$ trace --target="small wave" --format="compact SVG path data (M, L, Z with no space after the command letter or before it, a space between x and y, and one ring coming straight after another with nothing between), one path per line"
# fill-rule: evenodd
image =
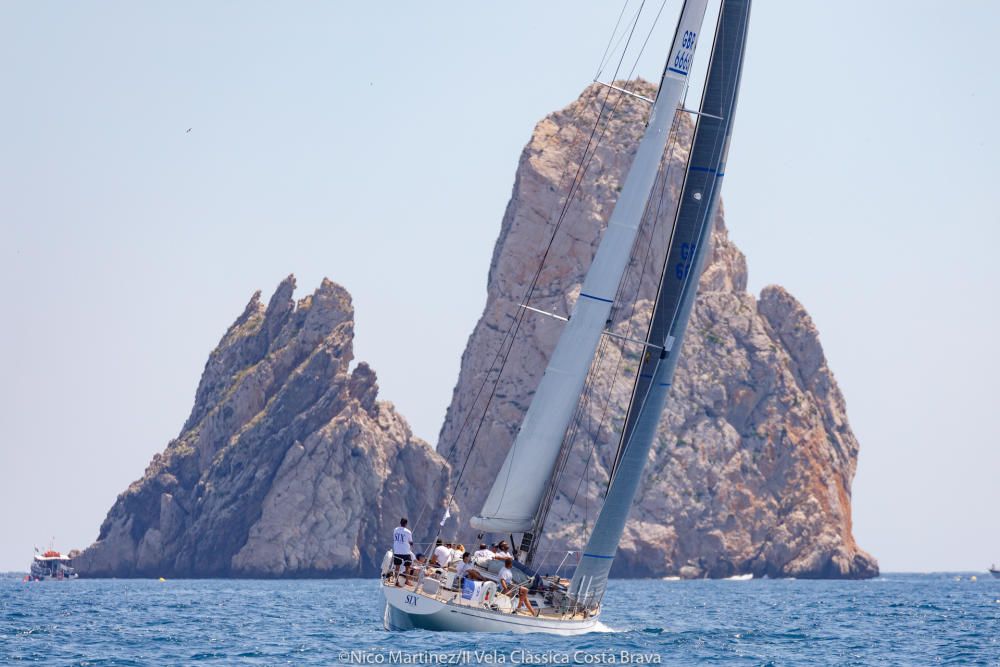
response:
M613 628L600 621L599 620L591 631L591 632L600 633L616 633L621 631Z
M219 659L223 659L227 657L226 653L214 652L200 652L191 656L189 660L196 661Z

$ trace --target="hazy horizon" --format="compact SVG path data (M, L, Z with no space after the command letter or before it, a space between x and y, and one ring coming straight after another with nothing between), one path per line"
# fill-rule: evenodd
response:
M326 276L350 290L356 311L355 355L377 371L382 399L394 402L418 435L434 445L470 332L483 309L487 268L521 151L537 121L574 100L589 83L622 5L562 1L543 4L512 2L501 7L235 3L105 4L9 3L0 6L4 144L0 157L0 250L8 298L0 338L2 366L0 474L0 571L26 570L32 547L83 548L91 543L115 498L177 434L188 413L208 354L257 288L266 299L286 274L296 274L300 299ZM730 235L747 256L751 293L778 282L803 303L817 325L828 361L847 400L847 414L861 447L852 497L855 539L888 572L979 572L1000 559L1000 540L989 519L999 503L1000 427L991 418L1000 402L992 385L1000 366L991 344L1000 323L996 167L1000 132L993 119L1000 100L992 33L1000 7L985 0L944 7L931 2L854 2L754 3L747 60L723 198ZM679 2L671 1L636 74L656 81Z

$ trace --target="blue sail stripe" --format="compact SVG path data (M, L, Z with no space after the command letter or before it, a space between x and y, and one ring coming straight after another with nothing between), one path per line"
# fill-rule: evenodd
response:
M586 557L596 558L603 559L613 559L614 557L613 555L611 556L592 554L588 553L584 553L583 556Z
M613 300L600 297L581 292L580 296L608 303L613 303Z
M695 171L715 174L716 176L720 178L724 176L724 173L712 168L697 166L693 166L689 167L689 171Z

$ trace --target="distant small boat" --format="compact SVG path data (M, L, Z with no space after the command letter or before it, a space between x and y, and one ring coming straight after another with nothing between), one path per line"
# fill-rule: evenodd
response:
M1000 570L997 569L995 565L991 565L989 572L994 576L992 577L1000 578Z
M732 581L745 581L753 579L753 574L751 573L736 575L729 577L725 578L725 580Z
M31 564L28 579L36 581L47 580L54 580L77 579L78 575L72 565L72 560L69 556L53 550L49 550L41 554L36 554Z

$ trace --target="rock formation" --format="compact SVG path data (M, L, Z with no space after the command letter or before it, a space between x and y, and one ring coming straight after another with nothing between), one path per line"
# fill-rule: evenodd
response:
M84 576L348 576L372 573L381 561L387 537L402 515L439 512L449 472L447 464L425 443L416 438L390 403L378 401L375 371L362 361L352 371L353 309L347 290L327 280L311 295L297 302L292 299L295 282L291 275L281 283L265 308L258 291L209 357L196 394L194 407L178 438L154 458L142 477L119 496L101 527L99 537L74 563Z
M767 287L757 299L746 291L748 269L743 255L730 241L720 212L670 399L612 574L620 576L712 576L869 577L878 573L876 561L855 544L851 529L850 491L859 447L847 421L844 400L825 361L815 326L801 305L781 287ZM472 451L469 446L490 392L494 359L540 260L605 99L615 109L597 150L586 151L589 165L543 265L530 305L560 315L569 315L642 130L648 106L594 85L566 108L541 120L523 152L489 271L487 304L463 355L460 375L439 439L438 450L461 475L457 497L460 536L467 518L478 511L508 450L562 326L560 321L530 312L521 326ZM638 358L635 346L608 338L591 370L593 392L583 405L577 434L549 517L541 553L551 552L557 563L566 548L579 548L594 518L613 458ZM644 337L660 267L647 257L662 257L693 129L689 117L678 115L676 139L670 144L640 237L639 247L631 266L612 325L620 334ZM620 84L652 97L656 88L638 80ZM477 394L487 378L487 391Z
M486 306L463 355L461 371L435 452L412 434L390 403L378 401L375 374L364 362L352 369L353 311L347 291L329 281L296 304L292 276L282 282L265 308L256 294L210 356L197 391L194 408L179 437L154 458L143 476L119 496L100 529L99 540L75 560L83 576L367 576L378 567L388 536L401 515L438 516L453 480L461 475L448 532L469 544L475 537L466 520L480 508L511 443L560 331L561 321L530 313L524 320L490 403L484 412L495 356L539 264L602 105L616 112L598 126L599 145L586 152L586 169L544 263L530 305L552 313L569 315L641 133L648 106L592 85L576 102L540 121L522 155L490 267ZM747 262L729 238L720 212L670 399L613 572L616 576L730 576L863 577L877 574L877 563L852 540L850 493L859 448L847 421L844 400L825 361L817 331L803 307L781 287L767 287L757 299L747 292ZM601 502L638 359L636 347L608 336L592 369L591 384L551 512L541 552L557 562L567 547L580 547ZM670 144L612 324L622 336L643 337L662 259L693 127L688 117L678 115L676 137ZM652 97L655 87L637 80L620 84ZM485 411L475 448L470 444Z

